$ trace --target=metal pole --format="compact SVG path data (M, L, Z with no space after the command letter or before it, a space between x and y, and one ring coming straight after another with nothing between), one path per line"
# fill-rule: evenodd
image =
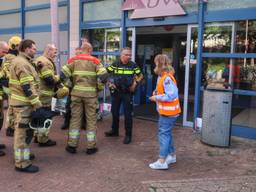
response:
M59 43L60 45L59 36L59 32L58 15L58 0L52 0L50 1L51 13L51 34L52 42L56 47L58 51L57 56L57 60L56 64L57 72L59 73L61 67L60 62L60 48Z
M21 0L21 36L23 40L25 37L25 0Z
M200 91L201 85L202 68L203 62L202 54L203 50L203 43L204 25L204 14L205 4L204 0L200 0L199 2L198 19L198 39L197 58L196 70L195 95L194 114L194 127L196 127L196 120L198 116L199 118L200 107L200 103L201 89Z

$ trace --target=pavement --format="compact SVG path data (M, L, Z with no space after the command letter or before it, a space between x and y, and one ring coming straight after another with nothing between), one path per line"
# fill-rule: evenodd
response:
M148 164L156 160L158 155L157 126L156 122L134 119L134 130L132 143L126 146L122 143L124 136L123 118L120 122L120 136L116 138L106 138L103 133L111 128L111 117L107 116L102 121L98 123L98 145L99 151L94 155L86 155L85 138L84 132L80 139L80 143L77 154L70 154L65 151L67 136L67 130L64 131L60 129L63 122L62 116L55 118L52 131L50 137L57 141L57 146L48 148L40 148L33 142L30 147L36 156L33 164L40 166L40 172L33 174L21 173L14 171L13 150L13 138L5 137L5 128L0 133L1 143L7 144L6 156L0 158L0 192L76 192L142 192L151 191L162 192L166 191L177 192L256 192L256 141L237 138L232 138L231 147L227 148L212 147L201 143L199 134L195 133L189 128L182 128L176 127L174 130L174 137L177 154L177 163L170 166L168 170L162 171L149 169Z

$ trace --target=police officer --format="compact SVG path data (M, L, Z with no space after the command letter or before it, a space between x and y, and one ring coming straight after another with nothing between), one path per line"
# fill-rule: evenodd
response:
M61 75L61 79L63 80L69 77L73 76L73 88L71 92L71 117L69 129L69 135L67 144L66 151L70 153L75 153L78 146L82 121L82 116L85 115L86 125L87 149L86 154L93 154L97 152L96 141L96 110L98 102L97 97L97 79L101 74L105 74L108 72L106 70L97 58L91 56L92 48L91 44L87 42L83 42L81 49L83 53L69 59L67 64L63 66Z
M0 71L2 75L2 65L4 58L4 57L8 52L9 47L7 43L3 41L0 41ZM3 112L3 94L2 85L0 85L0 130L1 130L3 123L3 117L4 119ZM0 156L4 156L5 154L5 152L1 150L5 148L5 145L4 144L0 144Z
M59 85L59 77L57 74L56 67L54 61L57 55L57 49L54 44L49 44L45 47L43 55L38 57L35 61L36 66L39 74L40 79L39 94L40 92L39 98L44 108L48 108L49 111L51 111L51 104L52 98L55 94L55 90L57 86L58 83ZM40 147L47 147L56 145L56 141L51 140L48 136L49 132L47 131L46 133L42 134L35 133L35 137L36 142L38 142Z
M121 103L123 102L124 109L125 123L125 137L123 143L128 145L131 141L132 137L132 119L133 97L133 93L138 83L142 80L143 76L139 67L135 63L131 61L131 49L127 47L121 50L121 54L120 59L116 61L111 65L107 68L108 72L112 74L112 82L109 83L110 91L111 91L112 103L111 101L112 106L111 110L112 114L112 130L105 132L105 137L110 137L119 136L119 114Z
M14 59L10 68L10 78L9 82L11 93L12 91L11 98L9 104L13 106L14 116L15 121L14 144L15 170L22 172L33 173L38 172L39 168L36 166L32 165L29 145L33 137L33 132L29 125L32 112L40 109L42 105L39 99L39 82L40 82L38 74L32 61L36 52L36 46L34 41L26 39L21 42L19 48L19 55Z
M9 76L10 74L9 69L12 62L14 58L16 58L18 54L18 48L21 41L21 38L18 36L14 36L10 38L8 42L9 46L9 50L7 55L5 57L5 62L3 63L3 67L4 77L2 82L3 84L3 90L8 96L8 100L10 100L10 92L8 86ZM13 109L11 105L8 106L7 114L6 127L7 127L6 132L6 136L8 136L13 137L14 133L14 118Z

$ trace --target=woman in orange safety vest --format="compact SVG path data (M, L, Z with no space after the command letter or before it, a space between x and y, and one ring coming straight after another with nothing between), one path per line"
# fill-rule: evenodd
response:
M158 76L157 86L155 92L154 90L153 95L149 98L150 100L157 103L157 108L159 115L159 124L158 122L159 129L159 133L158 133L160 149L159 155L159 159L155 162L150 164L149 167L153 169L168 169L168 165L176 162L176 158L172 134L172 129L181 111L178 95L178 90L176 81L174 77L174 71L170 63L168 56L163 54L160 54L155 57L154 61L156 65L154 71Z

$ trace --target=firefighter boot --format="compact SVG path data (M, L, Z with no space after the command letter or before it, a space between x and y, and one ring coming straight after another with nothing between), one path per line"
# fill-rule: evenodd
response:
M4 156L5 154L6 153L0 150L0 156Z
M125 136L123 143L126 144L132 143L131 142L131 136Z
M9 126L6 130L6 136L13 137L14 135L14 129L10 127Z
M99 150L96 148L89 148L91 149L87 149L86 152L88 155L91 155L97 152Z
M7 147L3 144L0 144L0 149L5 149Z
M27 166L29 167L23 168L15 167L15 170L19 172L31 173L35 173L39 171L39 167L32 165Z
M74 147L67 145L65 149L66 151L73 154L77 152L76 149L76 147Z
M48 147L55 146L57 144L56 141L54 141L50 139L45 143L38 143L39 147Z
M112 130L105 132L105 136L108 137L118 137L119 135L119 133L117 132L115 132Z

